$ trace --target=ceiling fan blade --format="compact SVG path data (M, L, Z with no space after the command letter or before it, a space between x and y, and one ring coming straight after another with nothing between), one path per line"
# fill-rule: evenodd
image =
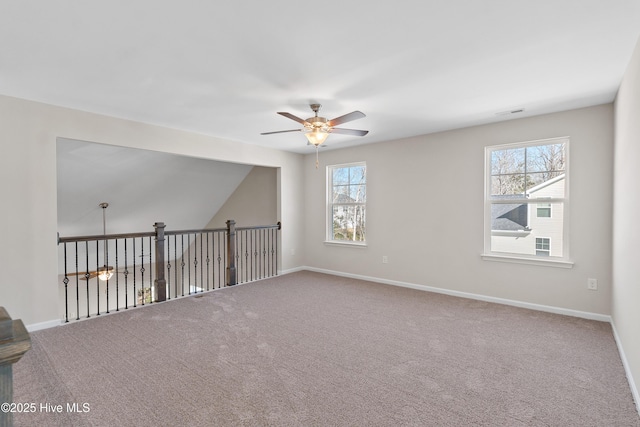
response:
M332 128L328 131L331 133L342 134L358 136L364 136L368 134L368 131L364 130L345 129L341 128Z
M105 268L105 267L100 267L98 270L86 271L70 272L65 275L70 276L85 276L88 274L90 278L96 277L99 273L99 272ZM110 270L115 272L113 266L106 266L107 271L108 270Z
M304 125L309 123L304 120L298 117L287 112L279 112L276 114L280 114L281 115L297 122Z
M65 275L69 276L83 276L88 273L86 272L70 272ZM90 271L89 274L97 273L95 271Z
M295 132L299 132L302 130L300 129L295 129L291 130L286 130L280 131L266 132L260 134L262 135L267 135L280 133Z
M363 113L359 111L354 111L352 112L344 115L333 119L328 122L328 125L332 127L347 122L366 117L367 116Z

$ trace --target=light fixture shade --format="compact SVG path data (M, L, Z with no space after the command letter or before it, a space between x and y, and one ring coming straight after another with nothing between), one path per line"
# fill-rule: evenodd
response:
M309 143L317 147L318 146L322 144L327 138L329 134L328 132L327 132L317 128L312 130L305 133L305 135L308 139Z
M98 278L103 281L106 281L110 279L113 275L113 270L109 268L105 267L98 269Z

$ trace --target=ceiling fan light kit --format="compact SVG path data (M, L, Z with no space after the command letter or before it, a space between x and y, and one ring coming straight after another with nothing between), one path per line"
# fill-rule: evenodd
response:
M113 275L113 268L109 267L100 267L98 270L98 278L102 281L106 281L110 279Z
M277 112L281 115L297 122L303 125L303 129L298 129L279 131L261 133L261 135L302 131L310 144L316 147L316 168L318 168L318 147L325 142L330 133L335 133L359 136L365 136L369 131L339 128L334 127L343 123L361 118L366 117L361 111L354 111L345 115L329 120L323 117L318 116L318 112L321 108L321 104L311 104L310 108L315 113L314 117L309 118L305 120L286 112Z

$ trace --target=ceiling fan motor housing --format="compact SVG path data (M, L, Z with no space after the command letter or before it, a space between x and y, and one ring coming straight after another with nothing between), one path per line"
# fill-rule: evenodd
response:
M305 123L305 127L310 130L319 129L328 129L327 120L326 118L317 116L315 116L310 118L306 119L306 122L311 126L306 125Z

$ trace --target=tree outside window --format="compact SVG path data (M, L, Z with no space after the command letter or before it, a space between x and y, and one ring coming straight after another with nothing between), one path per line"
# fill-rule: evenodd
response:
M364 243L366 239L366 163L355 163L351 164L330 166L327 168L329 189L328 200L328 240L338 242L351 242Z

